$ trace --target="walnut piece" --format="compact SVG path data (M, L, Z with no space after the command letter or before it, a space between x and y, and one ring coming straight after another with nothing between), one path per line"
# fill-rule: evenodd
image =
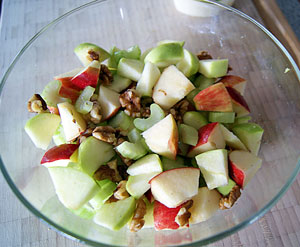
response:
M117 187L117 190L113 193L115 194L113 194L116 199L121 200L128 198L129 196L128 192L126 190L126 185L127 181L125 180L121 180L123 181L120 181Z
M107 165L110 169L114 170L114 174L111 180L114 182L119 182L123 179L122 178L119 173L117 162L117 159L114 160L109 162L108 161Z
M112 74L106 65L102 64L101 65L99 77L99 82L103 85L110 85L113 80L113 76Z
M193 200L188 200L190 201L185 202L180 209L176 217L175 216L175 221L178 225L182 227L188 225L191 214L188 210L192 207L193 203Z
M34 94L29 100L27 106L28 111L33 113L37 113L46 112L48 110L47 105L43 98L38 94Z
M116 135L116 131L113 127L109 126L97 126L93 131L92 135L99 140L106 142L110 144L116 145L117 141Z
M197 56L199 60L213 59L212 58L212 56L206 51L202 51L198 53Z
M128 115L134 117L140 117L141 115L140 110L141 112L141 99L136 92L136 90L134 89L127 89L124 93L119 96L119 99L121 106L125 108L124 112Z
M136 204L136 208L134 212L134 214L130 223L129 227L130 231L135 232L136 232L142 228L144 226L145 222L144 217L146 213L146 204L143 199L143 197L142 197L140 198L139 198Z
M174 118L176 122L182 123L183 121L183 115L188 111L189 105L190 103L186 100L181 100L172 107L167 113L171 113Z
M226 196L221 198L219 202L219 208L223 210L231 208L240 196L241 194L240 189L241 188L237 185L233 187L230 193Z
M98 101L93 101L93 104L92 109L89 114L90 114L90 121L95 124L101 123L100 122L102 118L101 111L101 107Z
M92 60L98 60L99 61L99 54L92 50L90 50L88 51L89 57L88 59L91 60L89 58L91 58Z
M107 179L114 181L113 180L115 176L115 172L113 168L112 170L108 165L101 165L99 169L94 173L93 178L96 180L100 180L98 181L102 180Z

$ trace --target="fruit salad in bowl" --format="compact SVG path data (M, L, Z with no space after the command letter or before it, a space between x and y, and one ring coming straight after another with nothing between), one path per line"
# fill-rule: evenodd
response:
M92 220L100 226L117 231L125 226L135 233L143 228L153 227L157 230L185 228L210 219L219 209L224 210L239 206L237 202L243 190L259 170L263 161L258 155L264 130L258 124L251 122L250 109L243 95L247 93L246 82L242 75L233 75L227 58L213 58L207 50L194 54L184 47L185 41L163 40L142 53L138 45L123 49L113 46L109 52L95 44L83 42L73 49L83 66L54 77L40 94L36 92L28 101L28 110L35 115L26 122L25 130L37 148L46 150L40 163L50 174L58 199L68 210L82 218Z

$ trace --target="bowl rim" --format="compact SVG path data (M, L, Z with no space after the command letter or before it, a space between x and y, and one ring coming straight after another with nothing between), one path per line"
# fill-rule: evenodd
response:
M181 244L180 246L197 246L211 243L224 238L240 230L256 221L271 209L275 204L284 194L295 180L300 170L300 158L299 156L297 164L286 183L273 198L265 206L242 222L229 229L220 232L214 235L192 243ZM33 206L22 194L18 189L11 178L6 169L0 153L0 169L7 183L16 196L30 212L37 217L49 227L63 236L75 241L93 246L107 246L106 244L100 243L86 238L72 232L57 224L47 217L40 213L40 211ZM90 6L101 3L111 1L109 0L94 0L73 9L60 16L45 26L31 38L17 54L9 66L1 80L0 87L0 97L6 81L15 65L29 46L44 33L50 28L58 23L65 18L74 13ZM280 49L287 58L291 64L300 83L300 71L292 57L286 49L275 36L260 23L244 13L232 7L223 4L219 2L214 2L210 0L191 0L194 1L199 1L217 6L234 13L252 23L266 34Z

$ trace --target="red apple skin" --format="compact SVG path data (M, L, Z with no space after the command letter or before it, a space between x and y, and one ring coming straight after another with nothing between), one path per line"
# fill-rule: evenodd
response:
M246 81L245 79L238 76L232 75L227 75L223 77L222 78L219 82L222 82L225 86L226 87L233 87L238 84Z
M231 87L226 87L227 90L233 102L234 103L238 104L242 106L249 112L250 112L250 109L247 103L242 95L235 89Z
M229 161L229 170L231 179L233 179L236 183L238 185L242 188L243 188L245 177L245 176L244 172L237 167L232 161Z
M168 145L173 155L173 160L177 159L176 158L176 157L178 150L178 143L179 139L177 126L176 129L173 133L173 134L169 140L168 143Z
M72 104L76 104L75 103L80 94L80 92L74 89L67 87L66 87L62 85L59 91L59 95L63 97L68 98L72 101Z
M91 86L95 88L97 86L100 69L91 67L89 67L86 69L80 74L76 76L71 79L71 83L78 87L78 88L83 89L87 86Z
M58 78L57 80L61 81L62 85L62 87L65 87L70 88L75 90L80 91L81 89L72 83L71 80L74 77L68 77L64 78Z
M223 83L217 83L199 92L193 99L195 106L197 110L206 111L232 112L233 111L232 106L232 104L230 96L226 89L226 88Z
M69 159L74 152L78 149L79 145L80 144L61 144L63 145L56 146L50 149L46 152L42 158L41 163L41 164L53 162L59 160L65 159Z

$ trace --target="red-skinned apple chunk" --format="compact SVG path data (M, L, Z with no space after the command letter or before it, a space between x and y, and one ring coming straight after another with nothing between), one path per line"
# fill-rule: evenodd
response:
M79 88L71 82L71 79L83 70L85 68L77 68L60 75L54 77L54 80L57 80L61 81L63 87L71 88L75 90L80 91L80 88Z
M247 81L245 79L235 75L227 75L223 77L222 78L219 82L221 82L226 86L224 87L229 87L233 88L239 92L239 93L243 95L245 90L246 84Z
M154 198L158 201L162 203L166 206L170 208L174 208L191 198L198 193L199 180L200 174L200 169L192 167L187 167L183 168L178 168L169 170L161 173L150 180L151 191Z
M232 112L233 111L231 99L229 94L226 89L226 88L223 83L217 83L201 91L195 96L193 100L195 104L196 110L207 111L230 112Z
M221 130L220 128L220 124L216 122L212 123L210 123L206 125L199 129L198 134L198 142L195 146L191 146L190 150L188 152L187 156L190 157L194 157L199 154L208 151L216 149L224 149L226 144Z
M249 114L250 113L250 109L247 103L244 98L238 91L233 88L229 87L226 88L231 98L233 107L233 111L236 112L236 116L239 117L245 116Z
M66 167L68 164L73 153L78 149L79 145L80 144L61 144L63 145L56 146L50 149L46 152L42 158L41 163L43 165L47 167L61 166Z

